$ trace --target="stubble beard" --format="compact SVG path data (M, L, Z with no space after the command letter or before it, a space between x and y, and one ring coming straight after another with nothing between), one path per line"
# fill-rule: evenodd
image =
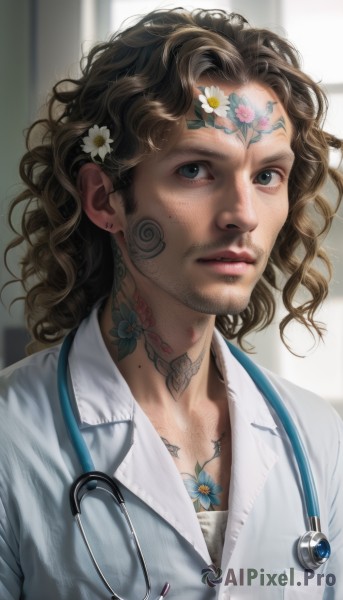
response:
M234 285L238 279L234 276L227 276L224 281L228 285L232 285L232 293L229 295L226 293L224 298L223 294L207 294L194 289L186 288L181 289L177 287L169 290L164 290L179 303L197 313L212 316L217 316L238 315L246 309L250 301L251 292L239 293L234 289Z

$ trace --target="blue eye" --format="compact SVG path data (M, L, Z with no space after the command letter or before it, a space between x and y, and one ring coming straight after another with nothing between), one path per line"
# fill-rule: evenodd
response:
M207 164L200 162L194 162L192 163L188 163L178 168L177 171L178 175L185 178L189 180L208 180L212 179L211 171Z
M263 186L275 187L278 186L282 179L282 177L279 172L278 172L274 170L271 169L263 171L257 175L255 181L259 184Z
M185 177L189 179L194 179L199 175L200 169L200 165L197 163L192 163L184 165L178 169L178 173L184 177Z

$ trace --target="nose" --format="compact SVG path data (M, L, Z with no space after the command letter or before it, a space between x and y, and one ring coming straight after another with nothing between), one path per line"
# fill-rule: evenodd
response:
M247 182L237 181L234 183L230 181L229 187L223 191L221 203L217 215L217 225L220 229L225 230L232 229L244 233L253 231L258 226L258 216L256 210L253 187Z

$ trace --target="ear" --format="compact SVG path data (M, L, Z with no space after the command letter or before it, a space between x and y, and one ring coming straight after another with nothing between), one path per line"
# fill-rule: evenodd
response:
M122 230L122 204L120 194L113 192L113 185L110 179L104 172L98 164L92 163L85 163L80 169L77 180L77 187L81 197L83 210L94 224L103 229L116 233Z

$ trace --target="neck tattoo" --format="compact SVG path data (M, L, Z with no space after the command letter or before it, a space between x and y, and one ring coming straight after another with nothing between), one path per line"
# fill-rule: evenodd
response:
M194 362L186 353L172 359L173 349L156 331L156 323L150 307L140 295L132 276L126 267L119 247L115 245L114 252L115 272L112 293L111 313L113 325L109 332L112 343L116 348L117 360L120 361L135 352L138 342L142 341L147 356L153 364L157 372L164 377L166 386L173 399L177 400L187 388L192 378L198 372L205 354L205 347ZM160 228L152 229L149 224L150 231L156 231L160 242L158 253L162 244ZM157 246L152 245L146 253L156 252ZM130 293L124 292L124 283L126 289L131 289ZM136 233L140 230L137 226Z

